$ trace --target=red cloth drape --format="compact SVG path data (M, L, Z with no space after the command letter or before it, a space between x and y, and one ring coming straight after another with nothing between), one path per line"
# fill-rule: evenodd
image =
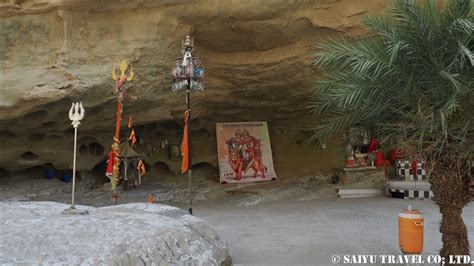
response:
M414 177L417 177L417 172L418 166L417 168L418 162L418 160L416 159L412 161L411 166Z
M405 156L405 153L401 150L397 148L394 148L390 150L389 155L389 161L394 162L399 159Z
M107 167L105 175L110 178L112 178L113 172L113 167L115 162L115 158L114 154L115 154L113 149L112 148L109 154L109 158L107 163Z
M377 150L377 146L379 145L379 141L375 138L372 138L369 145L368 150L369 153L371 153Z
M120 131L121 120L122 106L120 99L117 103L116 125L115 132L114 141L117 145L119 143ZM115 156L119 156L118 155L113 148L110 150L108 163L105 175L110 178L112 178L113 172L113 167L115 163Z

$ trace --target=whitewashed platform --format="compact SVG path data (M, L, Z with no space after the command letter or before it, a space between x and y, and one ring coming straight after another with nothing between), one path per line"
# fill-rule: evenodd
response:
M432 186L426 181L412 181L392 180L387 181L386 192L387 196L391 197L393 193L403 193L405 199L433 199L433 194L430 188Z

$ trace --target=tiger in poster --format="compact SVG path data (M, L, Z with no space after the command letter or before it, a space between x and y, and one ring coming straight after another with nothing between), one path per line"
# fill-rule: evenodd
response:
M216 129L220 177L220 183L234 183L273 180L277 178L274 169L267 122L233 122L231 123L216 123Z

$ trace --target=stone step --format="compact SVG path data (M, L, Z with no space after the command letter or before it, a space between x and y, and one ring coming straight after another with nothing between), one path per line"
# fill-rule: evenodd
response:
M383 196L383 190L381 189L367 188L360 188L358 189L339 189L338 193L339 197L344 198L353 198L366 197Z

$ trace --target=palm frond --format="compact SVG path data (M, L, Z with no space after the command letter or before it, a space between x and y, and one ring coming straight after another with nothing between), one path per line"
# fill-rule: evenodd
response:
M472 148L474 140L474 117L463 115L467 111L474 113L474 67L473 46L474 19L471 0L450 0L442 10L432 1L423 6L417 4L416 0L396 0L393 7L384 15L372 15L365 18L363 23L373 33L367 37L358 39L339 38L327 40L316 45L314 65L323 73L322 77L316 80L310 106L314 115L318 117L313 139L324 139L350 126L355 123L374 130L380 138L395 142L401 139L421 149L435 149L443 146L448 141L457 141Z

